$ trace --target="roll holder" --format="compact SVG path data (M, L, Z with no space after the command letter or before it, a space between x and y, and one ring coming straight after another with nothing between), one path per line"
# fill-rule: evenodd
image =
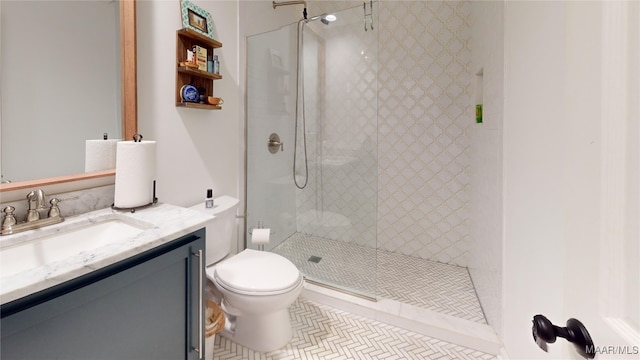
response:
M253 227L250 227L248 230L249 235L252 235L254 229L265 229L264 224L262 221L258 221L258 225ZM264 245L262 244L257 246L259 251L264 251ZM274 230L270 229L269 234L270 236L275 234L276 233Z
M125 207L127 208L120 207L116 207L115 204L112 204L111 207L113 210L124 211L129 211L134 214L136 210L139 210L147 208L151 206L152 206L158 202L158 198L156 196L156 182L154 179L153 184L153 198L152 202L148 203L148 204L135 207Z
M158 202L158 198L156 196L156 182L154 179L153 184L153 198L152 202L148 203L148 204L135 207L128 207L124 208L120 207L116 207L115 204L112 204L111 207L113 210L124 211L129 211L134 214L136 210L140 210L152 206ZM143 137L141 134L137 133L133 135L133 142L142 142Z

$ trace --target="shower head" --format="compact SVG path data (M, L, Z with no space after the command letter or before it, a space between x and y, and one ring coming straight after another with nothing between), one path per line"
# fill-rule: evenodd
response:
M331 14L330 15L324 14L320 15L314 16L304 21L309 22L314 21L319 19L323 24L328 25L332 22L336 20L336 16Z

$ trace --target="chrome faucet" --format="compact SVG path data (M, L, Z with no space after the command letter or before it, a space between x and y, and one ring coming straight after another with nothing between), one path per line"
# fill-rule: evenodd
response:
M25 222L17 222L14 212L16 207L10 206L6 206L3 210L4 215L0 232L0 235L7 235L19 232L42 227L58 223L65 220L60 214L60 210L58 204L60 200L56 198L51 198L49 210L46 218L41 218L40 211L45 210L45 206L46 198L43 190L39 189L27 194L26 198L28 202L28 208Z

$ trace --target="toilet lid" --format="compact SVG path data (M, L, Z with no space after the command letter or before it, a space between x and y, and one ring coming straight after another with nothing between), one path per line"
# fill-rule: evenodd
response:
M223 285L228 288L239 290L245 292L271 292L288 289L296 285L300 279L300 274L295 265L285 258L277 254L249 249L247 249L223 262L215 267L214 277Z

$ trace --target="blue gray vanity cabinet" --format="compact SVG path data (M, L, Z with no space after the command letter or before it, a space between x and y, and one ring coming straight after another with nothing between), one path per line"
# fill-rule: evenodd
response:
M203 301L205 248L204 228L190 234L120 262L27 297L2 305L0 325L1 335L0 358L4 360L15 359L139 359L200 359L204 348L203 312L200 307Z

